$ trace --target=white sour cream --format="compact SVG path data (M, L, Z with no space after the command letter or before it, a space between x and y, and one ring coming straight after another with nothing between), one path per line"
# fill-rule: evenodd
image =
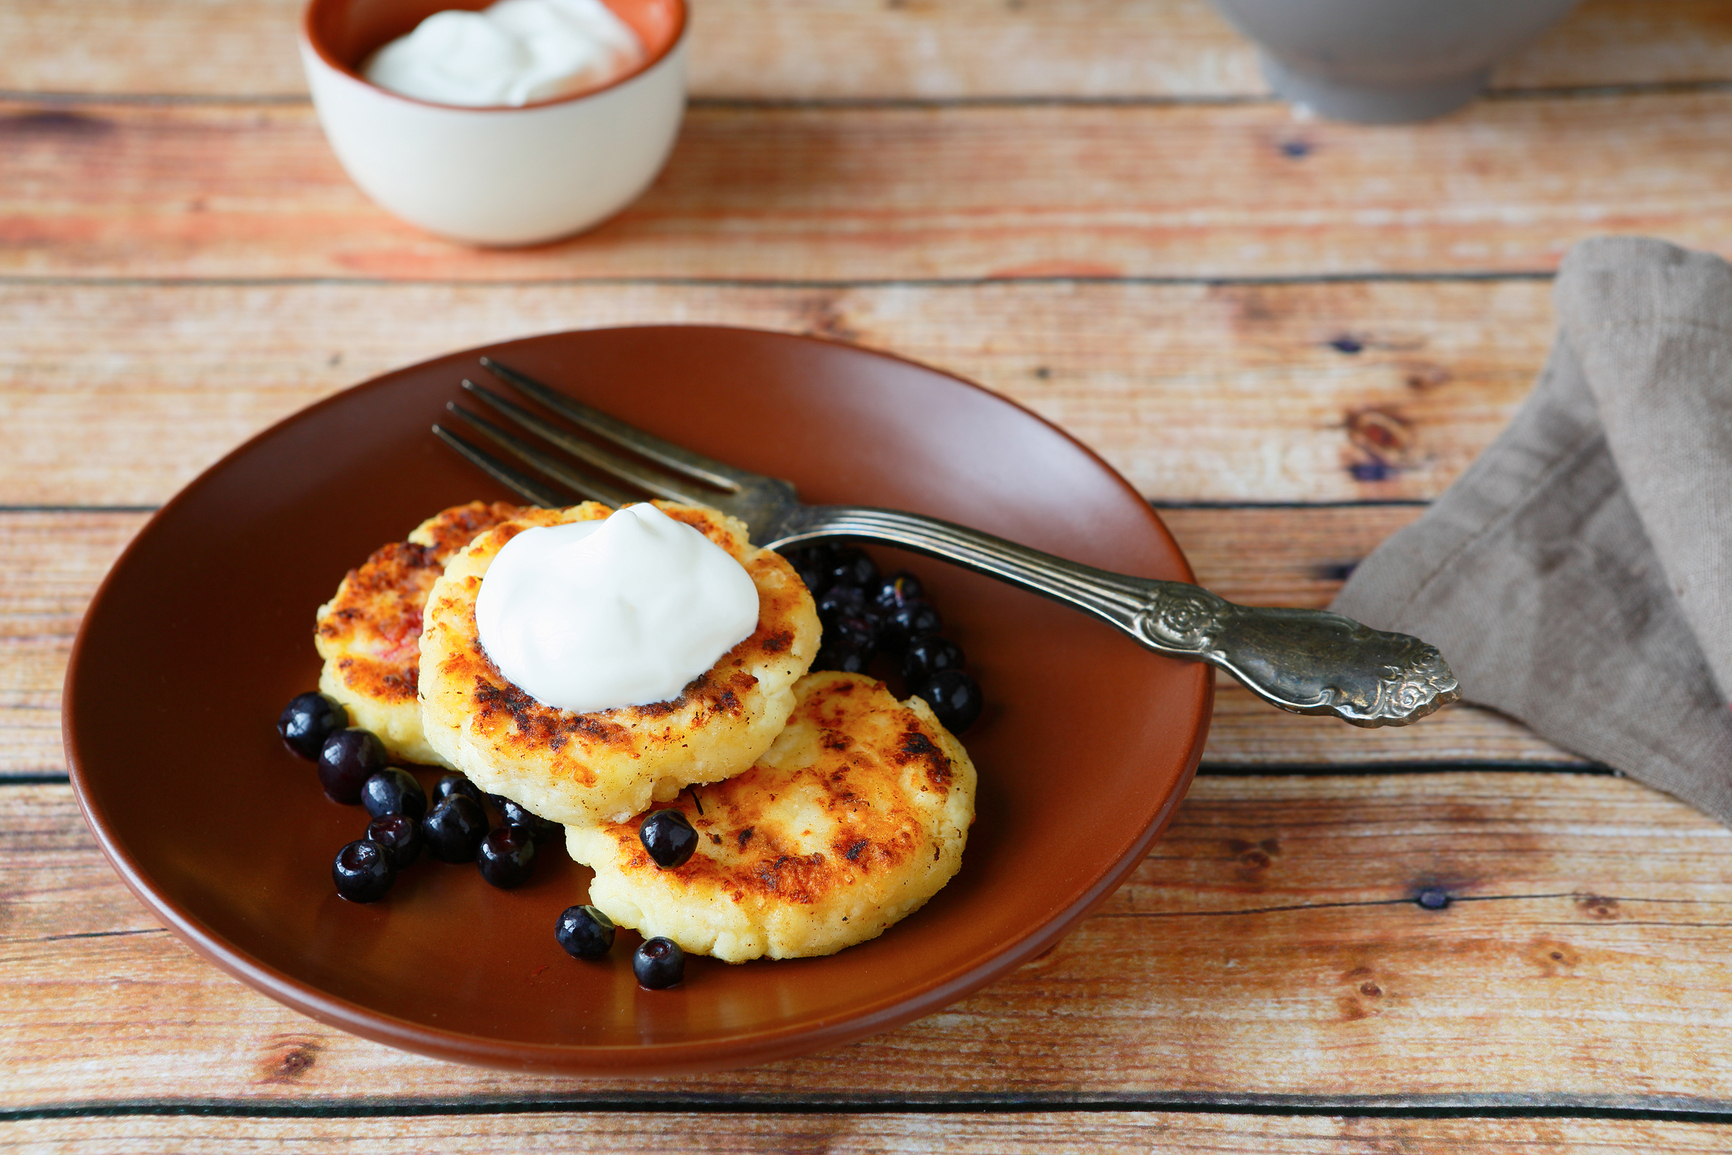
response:
M383 46L363 64L362 73L372 83L399 94L443 104L474 107L522 105L600 86L640 65L646 52L634 32L600 0L499 0L483 11L446 10L426 18L414 31Z
M476 598L476 621L482 647L505 677L546 706L583 713L670 700L756 629L759 610L757 587L740 563L704 535L646 503L629 506L604 519L527 529L510 540L493 559Z

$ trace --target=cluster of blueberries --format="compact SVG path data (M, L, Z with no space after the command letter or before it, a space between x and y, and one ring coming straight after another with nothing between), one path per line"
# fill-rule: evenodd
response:
M371 902L385 896L399 872L418 860L424 848L435 858L451 863L475 862L486 881L504 889L525 883L533 871L536 843L559 837L560 828L507 799L485 795L462 774L447 774L436 783L431 801L418 780L405 769L391 765L383 742L369 730L349 726L345 707L322 693L311 692L295 697L279 717L278 730L291 750L316 762L320 783L332 801L365 807L371 819L363 837L342 847L333 864L333 878L340 895L354 902ZM490 801L500 815L502 824L490 828L486 807Z
M390 890L399 872L418 860L424 848L434 857L449 863L475 862L489 884L506 889L525 883L533 871L537 843L559 838L560 827L506 798L484 794L462 774L448 773L435 785L432 806L420 782L406 770L390 764L384 743L370 730L349 726L346 708L323 693L311 692L294 697L279 718L278 730L289 750L316 763L320 781L328 797L341 804L364 806L371 818L363 837L340 848L332 864L332 878L341 897L360 903L376 902ZM616 924L598 908L581 904L564 910L556 924L555 937L566 951L579 959L603 958L612 948ZM672 940L656 938L643 943L634 958L634 971L642 986L661 990L683 979L684 954ZM496 808L502 823L490 829L486 805Z
M926 700L941 723L952 733L960 734L978 718L984 701L978 684L965 670L961 647L941 635L943 621L937 609L925 599L922 584L915 575L904 570L883 578L871 558L859 549L824 543L786 551L785 555L815 597L824 637L811 669L865 673L879 652L898 663L907 691Z
M438 780L432 801L415 776L391 763L383 742L370 730L349 726L346 708L321 692L295 696L279 718L278 731L292 752L315 762L325 794L339 803L364 806L371 817L364 836L339 849L332 866L333 881L342 898L363 903L379 900L392 888L398 872L418 860L423 849L446 863L474 862L488 883L505 889L522 884L532 874L537 844L559 837L559 827L506 798L484 794L462 774L450 773ZM965 671L961 647L941 635L942 619L915 575L904 570L883 578L871 558L858 549L818 543L786 554L816 599L824 636L812 669L864 673L881 652L897 663L908 691L925 699L947 729L958 734L977 720L984 702L977 682ZM609 916L592 905L573 905L560 914L554 933L562 948L577 959L600 959L612 951L616 928ZM645 818L638 835L650 857L662 868L677 868L692 856L698 836L680 810L660 810ZM682 982L685 956L677 943L657 936L642 943L633 958L638 983L653 990ZM498 812L502 824L489 828L488 803Z

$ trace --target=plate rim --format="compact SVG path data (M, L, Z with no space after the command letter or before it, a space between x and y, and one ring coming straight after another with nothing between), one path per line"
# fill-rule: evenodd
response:
M952 1004L1049 949L1106 900L1144 859L1185 796L1199 764L1211 722L1215 682L1212 668L1196 663L1198 691L1187 726L1191 741L1176 786L1152 821L1122 858L1098 872L1069 904L1009 946L963 964L912 994L887 994L862 1011L817 1025L791 1024L688 1041L626 1044L556 1044L501 1040L410 1021L328 993L257 958L158 892L145 872L116 840L99 803L92 797L78 749L79 710L73 690L85 657L93 614L149 534L229 465L287 426L439 360L497 354L515 345L586 333L721 332L824 346L895 362L941 376L1009 407L1065 440L1146 510L1152 530L1168 539L1186 580L1195 581L1188 559L1158 513L1122 474L1083 441L1022 403L956 373L898 354L835 338L745 326L704 324L638 324L563 329L439 353L345 386L270 423L199 472L156 510L112 563L90 599L74 640L62 686L62 736L70 783L87 827L127 888L196 955L259 992L322 1023L375 1042L433 1058L497 1069L572 1076L665 1076L718 1072L828 1049L889 1030Z

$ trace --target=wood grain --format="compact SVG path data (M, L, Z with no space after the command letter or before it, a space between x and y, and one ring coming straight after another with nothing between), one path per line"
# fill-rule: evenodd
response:
M1585 775L1443 773L1371 777L1200 778L1156 849L1106 905L1051 952L944 1012L846 1048L744 1071L685 1079L584 1081L468 1069L398 1053L317 1025L226 978L158 929L96 852L65 786L6 786L0 814L0 893L5 895L0 1031L10 1109L87 1111L130 1104L338 1106L348 1110L437 1111L440 1104L541 1106L884 1105L1016 1102L1031 1106L1244 1102L1358 1105L1555 1105L1732 1110L1732 1011L1712 995L1732 981L1723 943L1732 908L1731 832L1664 796L1623 779ZM1450 905L1433 912L1413 900L1425 888L1445 891Z
M636 278L808 281L1057 277L1212 278L1550 271L1570 242L1598 232L1641 232L1732 253L1732 152L1704 144L1732 135L1732 91L1484 101L1458 116L1415 127L1296 122L1282 105L883 107L834 108L714 106L691 110L666 170L640 201L582 238L532 249L478 252L451 245L397 223L365 201L338 169L307 106L0 103L0 275L22 277L277 278L288 277L491 280Z
M343 386L453 349L547 331L648 322L733 323L851 340L927 362L983 383L1067 428L1159 503L1426 500L1443 491L1506 424L1542 366L1554 327L1547 283L1525 280L1228 285L1065 282L809 287L637 284L0 284L0 505L157 505L248 435Z
M288 1011L192 956L120 885L59 782L59 690L72 634L98 580L153 507L248 435L347 384L450 349L559 328L667 320L743 324L857 340L976 378L1074 431L1158 503L1205 582L1242 601L1323 605L1355 562L1445 488L1505 425L1542 364L1553 326L1545 278L1570 242L1597 232L1647 232L1732 255L1732 12L1722 0L1593 0L1497 71L1492 97L1433 125L1365 129L1304 120L1267 95L1250 46L1196 0L701 0L691 41L693 107L668 171L631 211L588 236L531 251L475 252L420 235L366 203L336 167L308 106L292 39L299 0L10 0L0 5L0 557L0 823L0 1144L34 1150L181 1151L266 1149L640 1150L1445 1152L1727 1150L1727 1125L1646 1118L1505 1118L1512 1113L1693 1111L1732 1120L1730 833L1667 797L1584 765L1493 712L1455 708L1408 730L1365 731L1284 715L1223 684L1202 775L1168 834L1109 903L1050 953L944 1012L847 1048L753 1070L683 1080L562 1080L460 1068L367 1044ZM1364 1117L1456 1107L1496 1118ZM1434 912L1413 901L1426 888L1451 898Z
M822 0L791 4L765 0L703 0L691 36L691 90L696 97L758 100L961 99L1017 97L1214 98L1265 95L1253 49L1201 0ZM300 97L306 90L293 43L300 0L13 0L0 8L0 92ZM1708 82L1732 79L1732 17L1718 0L1591 0L1535 44L1501 66L1493 84L1501 89Z
M1449 1119L1260 1117L1164 1112L1057 1112L1038 1114L714 1114L588 1112L363 1118L344 1117L282 1119L136 1116L28 1120L0 1125L0 1139L29 1149L126 1155L244 1155L279 1152L286 1146L310 1154L364 1147L424 1150L471 1150L538 1155L554 1147L561 1151L638 1153L692 1148L723 1155L752 1152L818 1152L857 1155L945 1152L960 1155L1025 1155L1086 1150L1104 1155L1147 1155L1149 1151L1255 1155L1451 1155L1511 1151L1617 1155L1724 1151L1728 1136L1722 1127L1652 1120L1572 1119Z
M1325 718L1296 717L1265 703L1223 675L1217 680L1217 695L1204 757L1207 772L1223 772L1250 768L1307 769L1334 767L1395 771L1451 764L1508 764L1534 768L1590 768L1595 764L1549 743L1518 722L1492 710L1471 706L1455 706L1411 726L1376 730L1342 729L1341 724Z
M0 590L0 777L65 772L60 731L60 691L76 628L99 580L148 515L97 511L0 511L0 557L7 559L7 577ZM1227 679L1221 679L1205 761L1212 768L1291 766L1468 763L1525 763L1535 766L1580 767L1580 760L1548 744L1518 724L1487 710L1454 708L1407 729L1356 730L1329 719L1294 717L1263 703ZM1342 558L1350 562L1419 512L1413 507L1324 508L1291 510L1176 510L1166 515L1202 581L1229 598L1255 604L1325 605L1339 587Z

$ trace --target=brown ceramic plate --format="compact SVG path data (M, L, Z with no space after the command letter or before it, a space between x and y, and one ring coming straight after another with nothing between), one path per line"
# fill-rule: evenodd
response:
M551 933L559 911L584 898L587 872L553 850L525 888L492 890L474 870L428 862L411 869L384 901L363 907L338 898L328 875L334 850L363 832L365 812L326 801L310 765L284 750L273 725L287 699L317 684L312 617L347 569L442 506L507 495L435 441L427 430L484 352L655 432L741 466L794 479L807 501L875 503L938 515L1100 566L1163 578L1190 578L1182 553L1140 495L1090 451L1029 412L961 379L903 360L821 340L725 328L650 327L555 334L448 356L383 376L330 398L262 433L190 484L150 522L107 577L84 621L68 672L64 726L73 782L90 825L126 883L202 955L263 992L322 1021L404 1049L482 1065L584 1074L666 1074L727 1068L836 1045L932 1012L1040 953L1107 896L1141 859L1183 794L1201 752L1213 689L1208 670L1152 656L1108 627L1059 606L929 560L881 554L922 574L990 702L965 740L980 770L978 812L960 874L925 908L878 939L825 959L735 965L693 958L681 988L640 991L628 965L637 936L624 932L608 961L583 964L563 954Z

